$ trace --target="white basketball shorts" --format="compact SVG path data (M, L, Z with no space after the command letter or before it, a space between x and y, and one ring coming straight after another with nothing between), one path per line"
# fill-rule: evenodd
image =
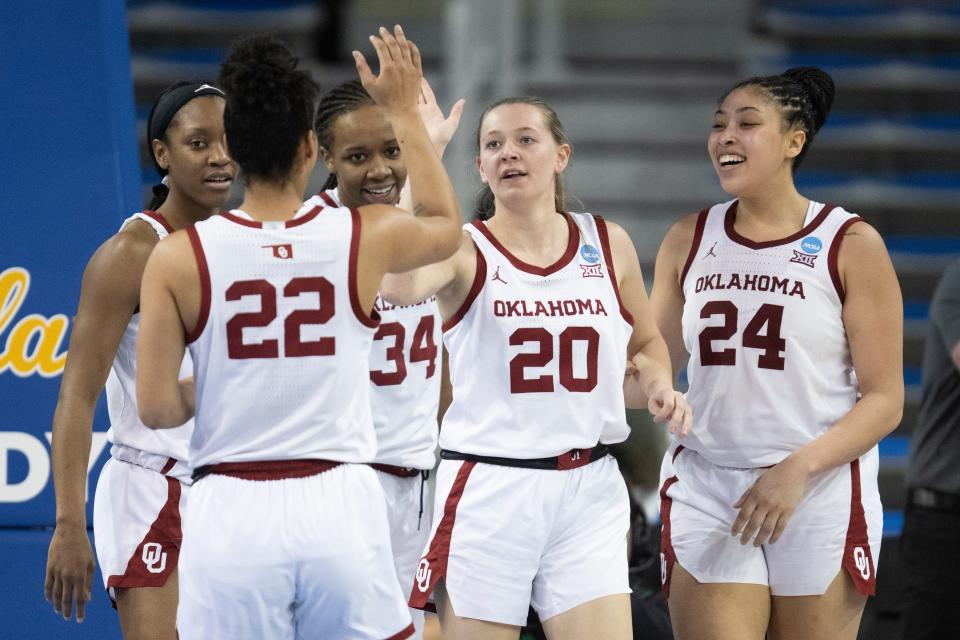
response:
M406 594L415 577L420 558L429 536L432 511L432 492L422 473L412 477L400 477L378 470L376 474L382 486L386 500L387 512L394 563L402 593ZM415 626L415 633L411 638L418 640L422 638L424 623L424 611L411 608L410 612Z
M174 465L172 458L163 473L111 457L105 464L97 483L94 502L94 542L105 585L111 600L115 602L115 588L159 587L164 585L171 574L177 569L182 537L181 516L185 507L189 485L176 478L166 475Z
M253 481L213 473L198 480L192 487L180 564L180 599L176 623L181 640L233 640L350 638L355 639L400 640L413 634L413 626L394 568L383 492L373 470L365 465L345 464L308 477Z
M875 592L876 566L882 535L882 510L877 483L878 455L876 447L859 459L819 475L810 481L802 498L779 540L756 547L752 544L743 545L729 533L738 512L732 506L767 469L763 468L746 469L715 466L696 452L674 444L666 453L661 470L661 576L665 595L669 594L669 582L674 562L678 563L701 583L744 583L768 585L773 596L802 596L823 594L841 569L846 569L860 593L871 595Z
M424 608L436 583L442 578L454 613L458 616L519 626L525 624L530 604L543 621L599 597L629 593L626 538L629 525L629 501L625 484L612 455L570 471L507 467L470 461L441 460L438 470L431 540L422 554L410 598L411 607Z

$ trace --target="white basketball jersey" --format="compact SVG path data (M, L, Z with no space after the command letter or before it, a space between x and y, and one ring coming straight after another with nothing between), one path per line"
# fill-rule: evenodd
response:
M136 404L136 345L140 316L137 308L128 324L121 339L105 386L110 424L108 439L114 446L115 458L120 448L126 447L150 454L169 457L183 462L187 461L188 444L193 427L193 420L178 428L158 430L148 428L140 421ZM167 237L173 230L165 219L156 212L144 211L127 218L121 226L121 230L135 220L142 220L151 226L161 240ZM181 369L181 377L192 376L192 365L189 354L185 354Z
M444 338L455 397L443 420L440 441L441 448L470 454L514 458L554 457L568 451L619 442L628 436L623 393L623 378L633 320L619 300L604 221L587 213L564 214L569 225L568 249L554 265L542 268L525 263L506 251L481 220L465 226L477 246L477 269L475 281L461 309L444 324Z
M196 374L196 424L189 448L194 467L223 462L312 459L348 462L372 462L377 447L369 407L367 362L376 320L360 307L356 282L360 219L356 210L326 207L318 197L307 201L293 219L283 222L260 222L237 210L200 222L188 230L201 274L202 301L200 319L188 337Z
M438 415L441 373L441 322L435 296L411 306L399 307L386 302L378 296L375 305L381 319L370 354L370 399L378 446L375 462L411 468L430 469L434 467L438 433ZM330 206L342 206L337 189L330 189L319 195Z
M700 214L693 243L681 279L685 300L682 323L684 341L690 357L687 367L689 386L687 397L694 414L694 427L683 443L717 465L744 468L772 465L825 432L855 404L858 388L842 318L843 291L836 261L844 229L860 218L836 206L811 203L803 229L785 239L755 243L739 235L734 229L737 201L714 205Z

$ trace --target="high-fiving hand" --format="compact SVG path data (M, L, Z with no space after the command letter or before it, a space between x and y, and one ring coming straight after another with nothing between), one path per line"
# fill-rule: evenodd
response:
M361 82L375 102L389 111L397 111L407 109L415 109L421 94L422 69L420 51L414 43L406 39L400 26L396 25L392 34L385 27L380 27L379 36L371 35L370 40L376 51L379 63L379 75L374 75L362 53L353 50L353 55Z
M424 78L421 83L421 91L418 101L418 109L435 149L441 154L457 130L465 105L465 100L461 98L454 103L448 116L444 117L443 113L428 81Z

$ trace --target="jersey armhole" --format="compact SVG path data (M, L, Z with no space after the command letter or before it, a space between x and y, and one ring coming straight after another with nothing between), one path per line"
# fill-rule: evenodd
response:
M606 223L603 217L597 214L593 214L594 219L604 258L609 274L612 287L623 319L630 325L634 326L634 318L624 305L621 297L615 271Z
M478 245L476 248L476 267L474 280L466 297L460 307L452 317L442 323L442 330L444 333L455 327L466 314L481 291L486 278L487 269L485 259Z
M845 232L853 223L864 221L862 217L853 217L842 223L835 234L828 253L828 266L830 277L841 304L842 305L845 299L845 292L839 270L838 262L839 252Z
M191 226L186 229L196 260L200 279L201 301L196 325L190 332L184 327L186 344L190 344L196 341L202 333L207 323L211 302L211 286L210 273L201 241L195 227Z
M355 316L364 326L376 329L379 325L379 314L374 310L366 313L360 304L358 286L358 256L361 227L361 218L357 208L351 207L350 212L352 223L352 228L348 263L348 286L351 306Z
M679 283L682 292L685 279L695 256L698 252L702 239L709 211L709 208L705 208L699 213L693 238L690 249L680 276Z

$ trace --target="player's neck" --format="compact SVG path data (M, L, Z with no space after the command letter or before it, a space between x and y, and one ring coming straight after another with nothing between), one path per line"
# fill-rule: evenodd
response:
M788 188L775 191L769 190L760 193L740 196L738 202L735 227L748 238L751 230L758 231L764 234L784 232L788 235L801 229L804 225L810 201L799 193L791 183Z
M303 205L303 195L305 186L301 181L289 180L283 184L260 182L249 184L244 194L244 198L239 208L256 220L265 221L283 221L291 219Z
M205 220L219 211L207 208L181 195L179 191L171 190L166 199L156 210L176 230L186 228L199 221Z
M552 196L548 207L541 206L536 209L517 211L504 205L498 201L494 217L487 221L487 226L494 235L508 250L519 258L531 264L545 266L555 261L567 248L569 233L568 223L564 216L555 211Z

